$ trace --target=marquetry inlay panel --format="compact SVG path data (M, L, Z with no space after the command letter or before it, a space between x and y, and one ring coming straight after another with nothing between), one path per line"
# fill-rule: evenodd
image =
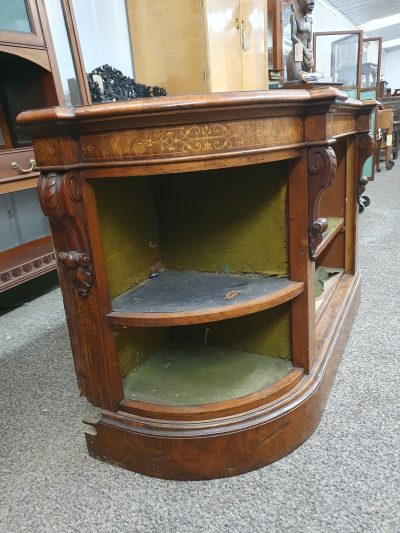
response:
M153 158L184 157L208 154L214 154L282 146L282 147L303 142L304 136L303 120L299 117L275 117L266 119L235 121L220 123L202 123L194 125L183 125L160 128L154 128L126 131L120 131L98 135L87 135L81 137L82 160L86 163L103 161L132 160L149 159Z
M361 116L357 118L353 115L339 114L333 114L328 117L328 136L332 138L338 135L348 134L360 131L369 129L369 115Z
M39 157L37 157L37 165L40 166L55 165L59 164L60 165L64 164L63 152L61 142L59 138L42 138L33 140L33 144L35 152L35 154L39 154Z

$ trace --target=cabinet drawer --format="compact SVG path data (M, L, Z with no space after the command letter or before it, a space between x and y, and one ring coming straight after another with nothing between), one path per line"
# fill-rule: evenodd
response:
M18 190L35 187L38 174L37 172L21 173L16 169L12 168L11 164L14 162L18 163L22 169L28 169L31 165L29 160L34 159L34 152L32 147L31 147L17 149L0 151L0 194L2 194Z

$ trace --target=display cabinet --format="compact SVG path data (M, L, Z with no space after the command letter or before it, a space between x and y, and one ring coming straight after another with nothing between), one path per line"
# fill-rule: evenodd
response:
M361 77L360 100L379 100L379 87L381 71L382 43L382 38L364 38L362 46L362 66ZM375 154L366 161L365 167L363 173L373 181L375 174L375 168L378 166L378 162L374 162L374 158L378 151L375 151ZM377 106L371 118L371 134L375 140L378 138L377 117L378 109Z
M315 61L314 70L323 74L320 83L333 83L340 84L340 88L347 93L350 98L357 98L363 100L376 100L380 72L381 38L364 38L363 30L348 30L350 31L318 32L313 33L313 44ZM362 174L370 180L374 180L374 173L373 156L366 161ZM370 136L375 139L376 134L376 107L372 116Z
M358 197L365 187L361 169L371 152L370 115L373 107L351 99L332 87L312 90L287 90L157 98L73 108L54 108L21 113L19 123L30 130L40 171L39 198L51 225L78 382L83 395L102 411L97 418L85 419L87 443L90 455L150 476L174 479L207 479L236 475L278 460L303 443L318 425L359 302L360 282L357 261Z
M313 37L313 46L315 63L314 70L321 73L322 77L319 83L340 83L343 91L344 89L351 98L360 98L362 66L363 34L363 30L350 30L348 31L314 32Z
M40 20L39 9L36 0L14 0L11 2L2 2L0 14L0 42L19 46L24 45L30 47L34 46L45 47L45 40Z
M48 223L41 210L35 191L38 175L35 166L34 155L29 134L16 124L16 116L25 109L60 104L64 101L42 1L26 0L16 0L12 2L2 2L0 13L0 68L2 73L0 81L0 217L1 223L0 246L0 292L11 288L23 282L56 268Z
M393 132L392 155L394 161L398 158L400 135L400 95L387 95L379 99L384 109L393 109L394 113L393 128Z

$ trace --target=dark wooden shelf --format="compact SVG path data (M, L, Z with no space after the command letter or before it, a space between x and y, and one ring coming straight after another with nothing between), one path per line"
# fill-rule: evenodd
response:
M323 239L321 243L316 250L316 257L318 257L327 247L334 239L339 232L341 231L344 226L344 219L340 217L336 218L330 218L326 219L328 223L328 227L327 231L323 235Z
M284 278L251 274L234 274L212 273L165 270L158 277L149 279L113 300L112 305L113 311L107 315L110 323L117 326L168 326L210 322L247 315L279 305L292 299L303 291L304 284Z
M271 385L287 375L293 368L291 361L279 358L219 347L190 343L173 342L164 346L152 355L137 369L127 375L124 380L124 393L126 399L141 401L165 405L184 406L200 405L224 401L254 393Z

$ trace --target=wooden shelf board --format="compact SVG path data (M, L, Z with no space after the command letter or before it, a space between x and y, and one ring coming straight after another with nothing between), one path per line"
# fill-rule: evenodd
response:
M293 282L288 279L254 274L233 274L211 273L164 270L158 277L149 279L113 300L112 312L107 315L111 324L122 326L157 326L180 325L209 322L242 316L260 311L285 303L300 294L305 286L302 282Z
M237 398L260 390L276 382L290 372L293 368L291 361L273 357L200 344L174 342L164 346L148 358L141 367L127 375L124 380L124 390L125 398L165 405L184 406L202 405Z
M341 271L333 275L324 282L324 291L322 295L317 298L315 302L316 314L316 324L319 321L327 305L335 292L335 291L345 272Z
M344 218L331 218L326 219L328 223L328 227L327 231L323 235L323 239L321 243L316 250L316 257L319 257L321 254L334 239L339 232L341 231L344 226Z

